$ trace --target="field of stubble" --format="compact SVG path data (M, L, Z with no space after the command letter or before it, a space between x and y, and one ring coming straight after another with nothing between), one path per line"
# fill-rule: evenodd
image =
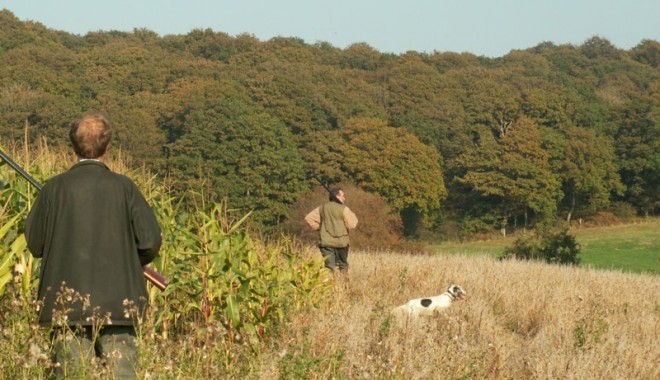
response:
M335 296L326 307L309 314L297 316L284 333L274 358L263 357L261 375L265 378L285 378L290 377L324 379L334 378L421 379L658 379L660 373L660 277L583 269L532 262L506 261L500 262L487 257L449 255L431 256L415 256L384 252L354 252L349 257L351 266L349 280L337 282ZM452 283L460 284L469 294L468 302L458 302L444 312L414 323L400 324L388 311L409 299L440 294Z

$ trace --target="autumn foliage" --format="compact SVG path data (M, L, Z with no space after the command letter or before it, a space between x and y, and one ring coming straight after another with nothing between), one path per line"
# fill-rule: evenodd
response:
M174 178L178 194L201 186L216 201L226 201L230 208L252 213L252 223L262 230L273 232L283 223L293 203L319 183L352 183L381 198L403 220L405 235L442 239L447 224L460 226L463 231L510 229L531 227L560 215L567 220L586 219L601 212L613 212L613 204L624 204L639 215L654 215L660 211L659 42L646 39L630 50L620 50L601 37L592 37L579 46L544 43L494 58L448 52L384 54L361 42L340 50L326 42L308 44L298 38L276 37L264 42L250 35L231 36L208 29L191 31L187 34L161 36L149 30L91 32L83 36L50 29L38 23L20 20L8 10L0 10L0 137L8 141L45 139L55 145L66 141L70 122L90 110L106 112L116 130L113 146L162 177Z
M418 252L423 249L423 244L408 241L403 238L403 229L401 219L387 204L380 196L368 192L354 185L339 184L347 196L346 204L356 215L359 221L356 229L350 232L350 247L360 249L368 248L375 249L389 249L393 247L402 251L413 251ZM318 244L318 232L312 231L304 222L305 215L312 210L328 201L328 193L322 186L318 186L303 196L291 206L291 211L285 223L286 229L307 244Z

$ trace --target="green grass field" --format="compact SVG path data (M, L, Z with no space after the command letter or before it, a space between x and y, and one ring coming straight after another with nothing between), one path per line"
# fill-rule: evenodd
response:
M619 270L639 273L645 273L660 274L660 219L655 218L634 223L603 227L580 228L571 230L581 247L580 266ZM517 236L462 243L450 242L428 246L430 251L441 253L453 253L498 256L502 253L505 247L512 245Z

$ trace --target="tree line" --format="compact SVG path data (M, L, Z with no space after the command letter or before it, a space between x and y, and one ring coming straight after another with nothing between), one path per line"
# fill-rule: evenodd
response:
M254 223L271 229L284 223L294 203L320 184L351 183L382 198L401 219L409 237L424 231L437 234L450 224L466 233L531 225L558 216L568 220L605 211L656 215L660 208L660 42L646 39L630 50L620 50L604 38L592 37L579 46L546 42L496 58L448 52L388 54L360 42L341 50L324 41L308 45L302 39L277 37L263 42L248 34L234 36L201 28L184 35L161 36L149 30L91 32L83 36L50 29L38 23L18 20L8 9L0 11L0 135L3 139L65 141L71 121L87 110L104 110L115 124L115 145L160 175L172 177L178 189L200 186L232 207L252 211Z

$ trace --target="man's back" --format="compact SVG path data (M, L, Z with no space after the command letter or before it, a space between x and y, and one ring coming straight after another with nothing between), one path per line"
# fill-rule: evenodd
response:
M83 296L90 295L90 311L75 307L68 320L85 322L91 315L93 308L98 307L100 316L110 313L113 325L129 325L133 322L125 316L121 299L131 300L138 307L143 306L148 296L141 267L154 259L160 246L160 232L152 211L135 185L130 179L112 172L102 163L94 160L87 160L78 163L68 171L51 179L44 187L28 218L26 232L29 248L35 257L42 257L39 299L44 301L44 309L39 318L42 324L50 324L52 308L56 301L56 295L63 283Z
M345 223L344 212L346 206L340 203L330 201L323 205L320 210L320 220L321 218L320 235L321 245L327 247L332 247L341 248L349 245L349 233Z

